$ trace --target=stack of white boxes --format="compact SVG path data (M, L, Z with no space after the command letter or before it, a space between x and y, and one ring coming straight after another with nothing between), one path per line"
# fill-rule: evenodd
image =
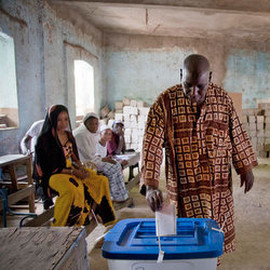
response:
M250 137L253 147L253 148L256 153L258 157L265 158L269 158L270 148L270 103L259 103L258 108L254 109L244 109L242 116L242 121L245 128Z
M124 98L123 101L119 101L115 102L115 120L119 120L124 123L125 131L125 140L127 149L133 149L140 152L142 148L142 144L145 126L147 119L148 113L150 108L146 106L146 105L143 101L129 100L128 98Z

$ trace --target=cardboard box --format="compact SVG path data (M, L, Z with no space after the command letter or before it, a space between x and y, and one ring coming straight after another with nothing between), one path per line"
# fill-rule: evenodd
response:
M147 116L149 112L150 108L148 107L140 107L139 109L138 107L139 115L146 115Z
M264 116L256 116L256 122L259 123L264 123Z
M123 114L121 113L115 113L115 120L118 120L123 121Z
M130 100L128 98L124 97L123 100L123 106L129 106L130 104Z
M230 92L228 92L229 96L231 97L236 111L241 121L242 121L242 93Z
M133 107L137 107L137 101L135 100L131 100L130 102L130 106Z
M102 108L100 113L101 117L101 118L105 118L108 114L110 111L108 107L108 105L106 105L106 106Z
M252 130L256 130L257 128L255 121L254 123L250 123L249 125L249 129Z
M257 123L257 131L264 130L264 123L263 122L261 123Z
M255 116L251 116L251 115L247 118L249 119L249 123L256 123L256 117Z
M120 110L123 109L123 102L121 101L116 101L115 104L115 108L116 110Z

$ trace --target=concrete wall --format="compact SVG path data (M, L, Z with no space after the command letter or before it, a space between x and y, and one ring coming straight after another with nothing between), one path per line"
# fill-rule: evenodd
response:
M209 58L213 72L213 81L221 85L231 92L243 92L243 106L246 108L255 106L257 99L270 99L269 89L270 85L268 72L270 64L270 42L239 40L216 40L137 36L114 34L104 34L78 16L77 20L72 20L70 14L62 12L60 7L51 6L44 0L16 0L2 0L0 6L0 28L2 32L14 38L19 114L19 128L6 131L0 131L0 154L15 153L19 151L19 141L33 122L44 117L46 107L56 103L61 103L68 106L73 126L75 121L74 66L73 62L78 59L86 61L95 68L95 111L99 112L100 108L108 102L112 109L114 105L114 101L121 100L124 96L145 101L151 104L159 93L168 87L179 82L179 69L185 56L191 53L200 53Z
M73 61L77 59L86 61L94 67L95 73L95 96L96 112L99 112L100 107L105 104L105 95L103 91L102 80L102 63L103 59L102 48L102 33L91 25L87 25L87 31L82 31L80 27L64 19L61 13L56 11L44 0L19 0L15 1L9 0L3 0L0 5L0 31L14 38L17 83L19 116L19 127L15 129L0 131L0 154L19 153L19 142L33 122L44 117L46 107L58 103L68 106L73 126L75 122L74 66Z
M224 82L224 87L232 91L239 92L243 92L243 108L253 108L257 107L257 103L262 101L266 102L270 97L270 53L265 51L250 49L252 50L244 49L238 49L233 48L229 50L226 63L227 65L227 71L225 75Z
M213 74L212 81L223 86L228 92L241 92L243 99L243 107L248 108L256 106L257 99L265 99L270 97L270 82L269 78L270 58L270 48L269 44L240 40L208 40L198 39L155 37L120 35L107 35L105 41L105 61L106 87L110 106L113 107L116 100L121 100L124 96L132 98L140 99L147 102L152 103L158 94L167 88L179 82L179 69L182 65L183 60L189 53L199 53L205 55L210 61Z

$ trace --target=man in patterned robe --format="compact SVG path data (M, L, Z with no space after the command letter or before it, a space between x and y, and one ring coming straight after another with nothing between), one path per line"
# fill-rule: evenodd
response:
M182 84L176 85L161 93L150 109L145 132L143 147L142 181L141 186L146 188L146 200L153 211L160 209L163 203L162 192L158 189L163 153L162 147L165 147L166 163L166 186L171 203L176 205L178 217L201 218L211 218L217 221L225 233L224 252L232 252L235 248L234 209L233 204L231 162L241 179L241 186L245 185L245 192L249 191L252 187L254 180L252 168L258 164L248 136L239 120L231 99L223 89L214 84L210 83L211 77L208 60L204 56L198 55L190 55L185 59L183 71L181 75Z

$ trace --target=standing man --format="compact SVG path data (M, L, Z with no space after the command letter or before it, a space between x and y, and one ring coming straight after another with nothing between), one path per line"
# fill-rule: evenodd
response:
M211 74L208 61L204 56L195 54L187 57L184 61L183 69L180 73L182 84L176 85L161 93L150 109L144 137L143 152L142 185L146 187L146 200L153 211L160 209L163 203L162 192L158 189L163 153L162 148L165 147L166 159L166 185L170 201L176 205L178 217L201 218L211 218L217 221L220 226L224 225L223 230L225 234L224 252L232 252L235 248L234 210L233 206L231 162L241 179L241 186L245 186L245 193L251 189L254 181L252 168L258 164L248 136L239 120L231 99L224 90L211 82Z

